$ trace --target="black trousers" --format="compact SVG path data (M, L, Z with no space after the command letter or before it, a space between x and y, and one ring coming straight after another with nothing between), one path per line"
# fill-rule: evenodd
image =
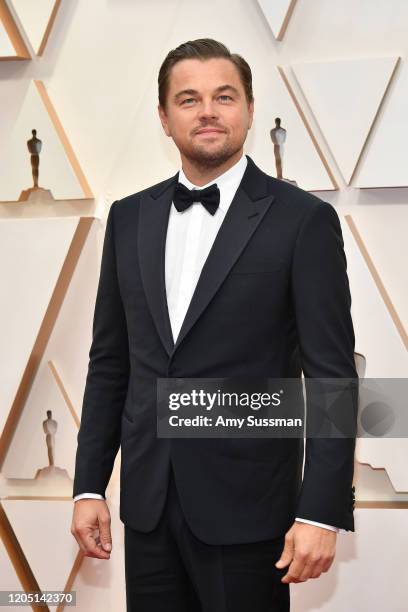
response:
M127 612L288 612L290 605L289 585L279 581L288 569L279 570L273 565L279 558L284 545L284 537L259 542L227 545L209 545L196 538L186 522L181 508L173 474L171 470L167 499L163 513L156 528L148 533L139 532L125 525L124 541L125 549L125 569Z

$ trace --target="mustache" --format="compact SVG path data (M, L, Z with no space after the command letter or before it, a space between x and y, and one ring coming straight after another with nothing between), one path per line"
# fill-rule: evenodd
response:
M194 134L200 131L200 130L213 128L221 131L226 132L226 129L219 125L208 124L204 125L201 125L193 130L193 134Z

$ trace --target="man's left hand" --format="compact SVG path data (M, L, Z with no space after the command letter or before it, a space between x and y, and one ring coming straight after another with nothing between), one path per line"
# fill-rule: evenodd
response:
M295 521L285 536L285 544L280 558L275 564L277 568L281 569L289 565L288 571L280 581L284 583L292 583L304 582L310 578L318 578L322 572L327 572L332 564L335 556L337 532L331 530L305 523Z

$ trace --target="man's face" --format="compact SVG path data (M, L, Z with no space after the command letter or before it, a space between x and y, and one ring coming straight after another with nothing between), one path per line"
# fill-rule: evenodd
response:
M176 63L171 70L165 110L159 105L159 115L166 135L172 137L182 156L203 166L213 167L220 165L242 149L253 118L253 102L248 103L237 68L230 60L222 58L213 58L208 60L188 59Z

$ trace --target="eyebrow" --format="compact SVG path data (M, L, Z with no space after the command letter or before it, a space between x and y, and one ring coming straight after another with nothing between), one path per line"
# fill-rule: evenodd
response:
M239 92L234 86L227 84L219 86L215 89L215 93L220 93L227 90L232 91L237 97L241 97L240 96ZM200 93L196 90L192 89L184 89L177 93L174 97L174 101L177 101L181 96L186 95L197 95Z

